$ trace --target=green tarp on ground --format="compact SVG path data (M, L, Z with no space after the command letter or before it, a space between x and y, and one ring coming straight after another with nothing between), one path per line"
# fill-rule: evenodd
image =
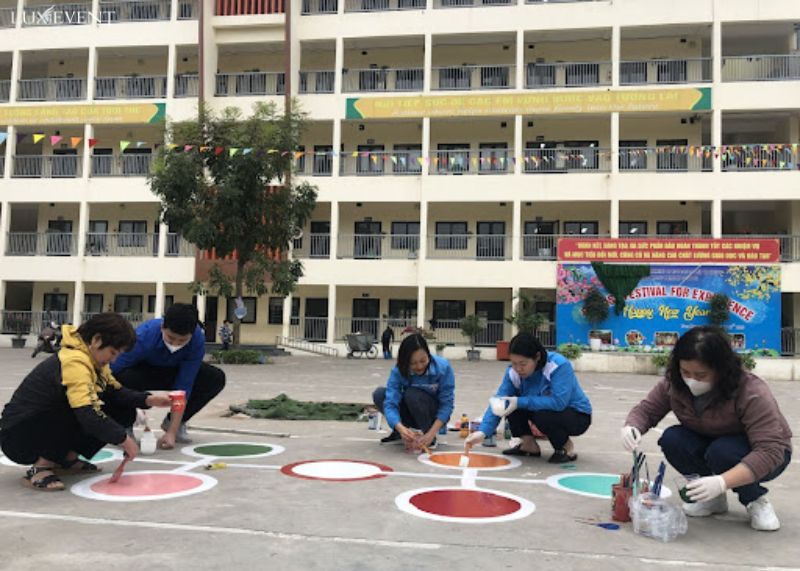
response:
M244 405L231 405L230 409L234 412L246 414L255 418L294 420L343 420L356 421L363 417L364 411L369 405L362 403L346 403L299 401L292 399L285 394L281 394L272 399L262 400L250 400Z

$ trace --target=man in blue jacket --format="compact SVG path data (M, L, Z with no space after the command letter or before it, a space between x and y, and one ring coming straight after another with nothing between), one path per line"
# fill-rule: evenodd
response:
M185 390L187 400L185 410L168 414L161 425L164 433L158 444L160 448L171 449L177 443L191 443L186 431L186 422L216 396L225 387L225 375L222 370L203 362L205 351L205 333L198 323L198 314L194 305L178 303L173 305L167 310L163 319L152 319L137 327L137 340L133 349L121 355L112 365L112 371L115 377L122 385L135 390Z

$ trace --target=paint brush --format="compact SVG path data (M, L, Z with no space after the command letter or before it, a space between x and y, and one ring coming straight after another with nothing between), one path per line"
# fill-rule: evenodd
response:
M470 449L466 447L464 453L460 456L459 463L459 467L465 468L469 467L469 459Z
M109 483L112 484L117 483L120 479L123 473L125 466L130 459L130 458L126 453L123 460L112 475L110 479L109 478Z
M429 448L425 445L421 443L420 444L421 448L423 449L426 454L430 457L432 454Z

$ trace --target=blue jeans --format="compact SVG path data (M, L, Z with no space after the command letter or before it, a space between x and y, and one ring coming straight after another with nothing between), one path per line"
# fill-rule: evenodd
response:
M744 457L752 451L751 447L745 434L718 437L710 437L699 434L681 425L675 425L666 429L658 442L668 462L683 475L696 473L701 476L719 475L739 464ZM777 478L788 465L791 459L791 453L787 450L782 464L765 477L755 482L732 489L738 494L739 500L745 506L766 494L769 490L759 484Z

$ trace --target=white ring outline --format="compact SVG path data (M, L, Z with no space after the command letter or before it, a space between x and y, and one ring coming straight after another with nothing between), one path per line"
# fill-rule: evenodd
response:
M569 472L556 474L549 476L546 480L547 485L555 489L566 492L587 497L606 500L610 500L612 497L610 494L607 496L577 490L561 485L560 480L564 478L575 476L594 476L611 477L619 480L619 474L583 472ZM660 497L665 498L671 497L672 493L668 487L662 487Z
M104 447L98 453L103 451L112 453L111 457L100 460L93 461L94 464L101 464L121 460L123 457L122 451L117 449ZM24 464L26 465L17 464L10 460L7 456L0 454L0 464L11 467L26 467L30 465Z
M494 457L498 457L508 461L508 464L504 466L488 467L468 467L471 469L482 471L495 471L512 469L521 466L521 461L517 458L499 454L471 451L470 455ZM465 468L457 465L451 466L438 463L432 461L427 453L423 453L416 458L424 464L435 467L456 470L464 470ZM441 454L442 455L463 455L462 452L441 451L443 452L432 451L431 455Z
M395 501L396 506L405 513L426 519L442 522L475 524L498 523L512 521L524 518L533 513L536 508L534 503L524 498L509 493L483 488L443 487L431 487L407 491L396 496ZM520 508L516 512L500 516L471 518L446 516L428 513L411 504L411 498L416 495L434 491L475 491L493 494L520 503Z
M100 475L76 483L69 489L72 493L78 496L89 499L114 502L134 502L163 500L186 496L206 491L217 485L218 481L214 478L205 474L151 470L144 471L131 471L128 475L143 474L164 474L194 478L201 481L200 486L187 490L151 496L116 496L98 493L91 489L92 485L102 480L110 478L109 474Z
M222 460L225 459L230 460L250 458L261 458L275 455L285 452L285 447L275 444L260 442L230 441L224 442L213 442L188 446L181 449L182 453L193 457L202 458L213 458ZM263 453L245 455L227 456L200 453L195 451L195 448L208 446L227 445L243 445L248 445L270 447L270 451Z

